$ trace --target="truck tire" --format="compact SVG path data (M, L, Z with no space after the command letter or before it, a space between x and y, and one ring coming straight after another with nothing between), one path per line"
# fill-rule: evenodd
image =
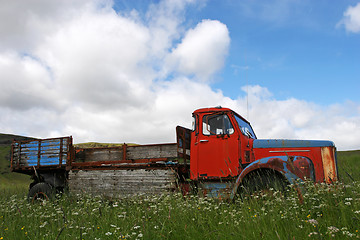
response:
M252 195L263 192L269 192L270 190L274 191L278 191L284 193L286 190L288 186L286 179L285 179L274 171L270 170L266 170L262 171L257 171L252 173L245 179L244 180L242 188L242 192L241 195L244 195L244 193L247 195Z
M53 199L55 195L55 191L53 187L49 184L44 182L40 182L31 187L28 194L28 201L32 203L34 203L39 200L49 200Z

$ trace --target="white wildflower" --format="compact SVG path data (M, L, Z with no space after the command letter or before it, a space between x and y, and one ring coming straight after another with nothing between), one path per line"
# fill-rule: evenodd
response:
M354 237L356 235L354 234L353 234L348 231L344 231L342 232L344 236L345 235L346 235L350 237Z
M47 225L47 221L46 220L45 222L38 227L42 228L45 227Z
M330 234L332 234L340 231L337 227L333 226L328 227L328 230Z
M310 219L307 221L311 224L316 225L318 224L318 221L314 219Z

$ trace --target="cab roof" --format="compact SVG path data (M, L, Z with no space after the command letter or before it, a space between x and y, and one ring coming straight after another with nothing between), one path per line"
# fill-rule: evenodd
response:
M246 119L239 114L229 108L224 108L220 106L216 106L218 107L202 108L198 109L193 112L194 113L206 113L223 112L231 112L238 116L242 119L248 123L249 123Z
M194 113L198 113L211 112L219 112L228 111L232 111L232 110L228 108L224 108L220 106L216 106L218 107L202 108L198 109L194 111Z

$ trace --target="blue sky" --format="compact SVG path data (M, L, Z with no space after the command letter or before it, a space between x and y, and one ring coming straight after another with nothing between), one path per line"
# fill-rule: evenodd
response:
M220 105L231 108L251 121L257 137L262 138L310 139L332 140L340 150L360 149L360 1L326 1L274 0L266 1L167 0L155 1L135 0L91 0L57 1L39 0L35 2L14 0L0 3L0 84L2 92L0 96L0 132L44 138L73 135L75 141L154 143L175 141L175 126L180 125L191 127L191 112L198 108Z
M228 26L232 40L230 51L223 77L224 81L214 86L224 89L225 94L236 96L236 88L226 88L227 84L238 86L244 81L245 71L240 71L237 76L232 66L249 66L247 77L250 84L259 84L268 88L278 98L282 99L292 97L309 100L322 104L329 104L351 99L359 102L360 98L357 93L360 88L360 35L347 33L344 29L336 26L350 2L340 1L334 1L330 3L326 1L294 1L286 6L280 6L285 1L280 1L278 6L274 5L269 7L269 11L274 11L274 16L268 18L263 7L252 3L252 12L248 14L243 13L242 6L228 2L217 5L212 0L201 15L205 17L219 19ZM357 3L352 0L353 6Z
M271 1L233 1L229 0L221 1L210 0L186 10L186 24L191 28L203 19L214 19L226 24L230 32L231 42L229 53L223 70L216 75L211 86L217 89L221 89L225 95L235 98L240 94L245 94L240 88L246 84L266 86L274 95L278 99L286 99L292 97L303 99L325 105L343 102L348 100L360 102L360 96L358 92L360 88L360 34L346 31L345 27L338 24L349 6L354 6L360 1L289 1L285 0ZM115 1L115 9L120 12L135 8L141 11L146 11L149 1Z
M317 7L318 1L312 1L313 5L301 7L300 12L290 12L295 9L290 7L288 16L276 18L272 20L256 19L255 16L247 17L235 15L233 20L225 19L232 37L232 44L230 48L230 54L224 74L224 80L231 85L238 78L232 70L232 66L248 66L248 81L252 84L258 84L265 86L279 98L293 97L307 100L322 104L329 104L350 99L356 101L360 100L357 92L360 87L360 40L359 35L346 33L344 29L335 27L341 16L342 10L347 8L343 5L338 6L336 12L331 4L323 4ZM232 90L225 89L224 91L234 96ZM246 75L243 70L242 76ZM245 57L247 63L244 65Z
M292 97L309 100L321 104L330 104L347 100L359 101L360 77L360 34L347 33L343 27L335 27L350 3L343 1L337 1L329 3L328 1L301 1L301 3L295 1L284 8L285 14L278 10L281 6L273 6L275 11L278 15L268 18L257 11L263 11L257 6L253 6L254 12L247 14L241 14L241 7L227 3L217 11L209 5L209 9L204 15L209 13L209 17L219 19L228 26L232 40L229 56L223 76L224 82L215 85L220 87L225 85L224 92L234 97L235 88L226 89L226 85L236 84L239 77L235 75L232 66L248 66L248 80L250 84L259 84L268 88L278 98L282 99ZM247 75L241 70L242 79Z

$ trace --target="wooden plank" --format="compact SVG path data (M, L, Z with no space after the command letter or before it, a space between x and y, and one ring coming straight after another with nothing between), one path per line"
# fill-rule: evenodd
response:
M75 162L88 162L107 161L120 161L123 159L123 155L122 148L120 147L118 148L96 148L82 149L77 151L75 158Z
M176 158L177 156L177 148L176 144L161 144L157 145L148 145L132 146L128 146L127 149L127 158L132 160L150 158Z
M70 191L76 193L84 193L94 195L101 195L111 197L124 197L147 194L159 194L174 191L176 184L176 176L174 172L168 169L164 170L153 170L138 169L134 170L115 170L87 171L83 170L77 171L69 171L69 178L68 182Z
M177 149L176 144L160 144L156 145L143 145L129 146L125 145L121 147L98 148L80 149L76 149L75 163L98 162L109 162L113 161L116 162L127 161L130 163L137 160L151 159L151 161L167 161L171 159L175 159L177 156ZM162 160L155 160L160 159Z

